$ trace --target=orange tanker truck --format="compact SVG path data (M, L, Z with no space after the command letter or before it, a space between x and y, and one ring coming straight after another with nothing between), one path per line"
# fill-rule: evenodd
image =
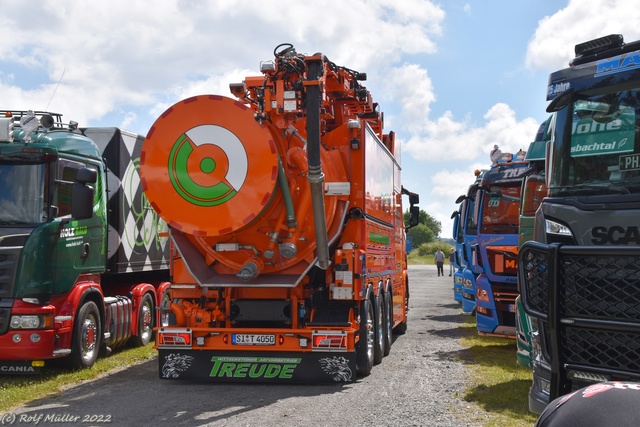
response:
M160 378L221 382L281 382L302 383L349 382L366 375L389 353L393 334L406 332L409 292L402 199L407 194L410 204L410 226L417 224L419 197L401 186L400 148L393 132L383 133L383 115L362 82L366 75L335 64L319 53L310 56L298 54L291 44L281 44L274 51L275 59L260 63L261 76L248 77L241 83L229 85L235 99L217 95L203 95L182 100L165 111L150 128L141 153L141 182L151 205L169 226L171 246L171 285L162 298L156 336Z

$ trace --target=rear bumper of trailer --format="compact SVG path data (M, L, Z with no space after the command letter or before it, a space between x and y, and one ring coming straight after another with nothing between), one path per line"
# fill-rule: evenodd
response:
M253 352L202 350L159 349L159 379L170 379L227 383L294 383L298 384L323 383L348 383L356 380L356 359L355 352Z

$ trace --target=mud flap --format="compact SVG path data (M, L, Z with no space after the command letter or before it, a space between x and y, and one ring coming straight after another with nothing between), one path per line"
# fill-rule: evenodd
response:
M159 375L160 379L171 379L228 383L282 383L303 384L347 383L356 381L356 368L355 353L318 352L308 353L273 353L202 351L187 351L175 349L158 349Z

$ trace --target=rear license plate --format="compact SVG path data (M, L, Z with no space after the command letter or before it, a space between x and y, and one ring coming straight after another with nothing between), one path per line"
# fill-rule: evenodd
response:
M268 346L275 345L275 335L265 334L232 334L232 344L237 345L259 345Z

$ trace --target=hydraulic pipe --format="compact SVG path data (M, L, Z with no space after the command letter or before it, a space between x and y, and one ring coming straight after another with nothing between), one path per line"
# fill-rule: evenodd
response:
M282 193L283 197L283 201L285 206L286 214L287 227L291 228L295 228L297 226L297 222L295 212L291 195L284 168L282 163L280 159L278 159L278 182L281 188Z
M307 178L310 185L316 239L317 259L317 266L326 271L329 266L329 255L327 229L325 214L323 181L324 183L320 154L320 115L321 105L320 80L323 70L323 57L320 53L313 56L308 62L306 89L307 122L306 126L307 136L308 163L309 167Z

